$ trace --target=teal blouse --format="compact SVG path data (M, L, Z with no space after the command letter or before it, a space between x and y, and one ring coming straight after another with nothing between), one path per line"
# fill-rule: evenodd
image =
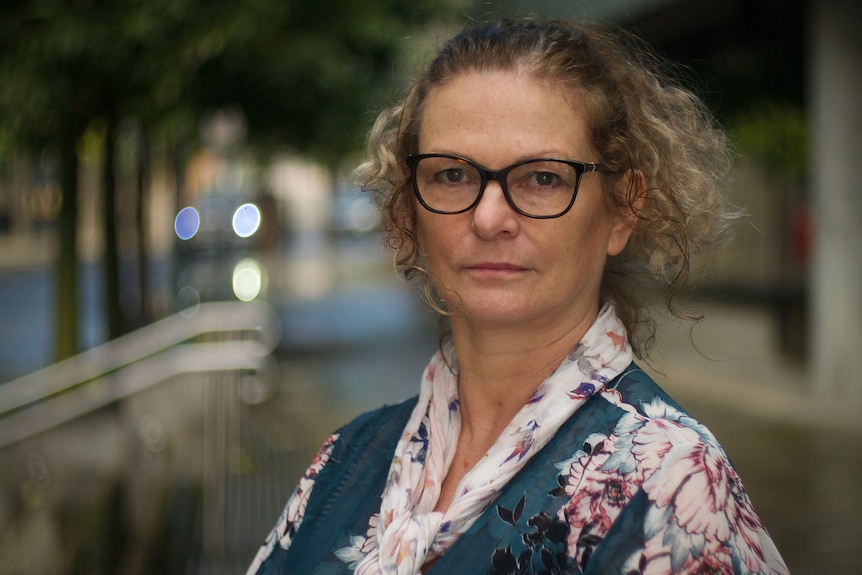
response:
M561 427L549 443L526 464L468 531L434 564L427 574L502 574L784 573L788 571L751 504L727 456L708 430L684 411L642 370L634 364L591 398ZM416 402L416 398L361 415L333 436L303 479L293 497L308 497L303 513L288 520L287 508L248 571L259 574L351 574L373 533L381 497L395 447Z

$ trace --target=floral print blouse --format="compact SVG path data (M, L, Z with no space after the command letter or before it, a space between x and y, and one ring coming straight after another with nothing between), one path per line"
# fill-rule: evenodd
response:
M731 462L712 434L671 400L643 371L634 364L589 400L559 430L552 440L517 474L484 513L426 573L507 575L548 574L784 574L789 572L752 505ZM275 527L251 564L249 574L290 573L351 574L372 543L391 454L416 400L365 414L329 438L299 483Z

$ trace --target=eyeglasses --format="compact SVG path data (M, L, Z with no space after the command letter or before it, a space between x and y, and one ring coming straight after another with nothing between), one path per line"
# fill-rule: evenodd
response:
M468 159L446 154L409 155L406 159L416 197L426 210L440 214L459 214L470 210L479 204L489 179L499 182L508 204L517 212L528 217L540 219L550 219L562 216L570 210L576 198L581 177L584 173L602 171L601 164L548 158L526 160L497 171L490 170Z

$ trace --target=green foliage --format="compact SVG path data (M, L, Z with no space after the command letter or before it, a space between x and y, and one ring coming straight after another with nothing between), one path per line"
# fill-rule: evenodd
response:
M782 102L767 101L754 105L735 116L730 122L728 130L738 152L749 158L761 161L771 170L781 177L798 180L806 177L808 162L808 133L806 117L801 106Z
M378 0L360 3L349 0L332 0L328 2L271 2L267 0L254 0L252 9L223 17L226 24L221 45L230 42L231 49L225 49L201 65L197 82L192 87L193 99L209 107L236 105L245 111L252 135L262 136L275 145L286 143L299 151L327 160L335 159L360 145L373 116L391 90L394 81L393 66L398 57L399 41L434 14L434 3L411 3L395 0Z
M248 119L249 143L291 149L335 166L343 156L360 147L374 110L380 107L394 78L392 69L400 50L400 40L425 23L448 15L447 0L412 2L405 0L162 0L4 0L0 5L0 166L19 147L36 153L47 148L59 149L62 204L59 220L57 357L64 357L77 351L77 167L83 152L103 154L102 190L105 245L106 302L109 338L121 333L117 236L116 133L121 121L131 119L175 153L183 153L200 117L214 107L240 108ZM145 256L138 258L143 279Z
M114 111L121 117L135 116L150 124L188 120L215 106L240 107L248 117L251 140L286 146L331 162L358 146L370 122L371 112L379 108L392 87L393 69L403 39L423 24L453 15L447 1L409 2L402 0L331 0L324 2L301 0L7 0L0 7L0 156L14 144L36 144L54 139L65 121L79 134L90 122Z

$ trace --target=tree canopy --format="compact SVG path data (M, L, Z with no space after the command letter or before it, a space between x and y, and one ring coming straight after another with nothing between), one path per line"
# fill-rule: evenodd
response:
M0 153L24 142L43 142L57 137L63 122L73 123L78 129L110 111L152 122L181 118L192 120L209 107L236 106L245 112L253 139L289 146L328 161L355 148L376 109L391 88L400 42L424 24L453 14L446 0L415 2L388 0L310 2L306 0L73 0L8 0L0 8Z
M77 307L77 186L80 142L84 133L95 125L103 136L103 201L108 337L119 335L119 276L116 213L118 209L115 157L120 122L134 119L145 134L162 133L164 139L191 139L199 118L213 108L228 107L241 110L248 124L248 140L260 148L288 149L332 166L361 146L375 111L382 106L396 79L395 68L406 38L432 23L446 21L462 1L330 0L326 3L303 0L8 0L0 4L0 164L18 151L53 150L58 160L62 207L58 224L57 327L58 359L76 353ZM148 161L139 158L139 173Z

